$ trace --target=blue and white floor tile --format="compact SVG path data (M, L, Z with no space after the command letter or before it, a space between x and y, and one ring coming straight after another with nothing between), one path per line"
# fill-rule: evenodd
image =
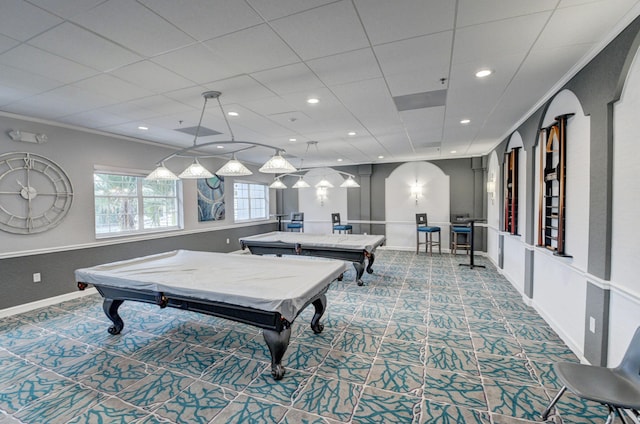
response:
M355 285L353 268L331 286L322 334L314 334L309 327L313 308L306 309L292 325L291 342L282 362L287 369L283 380L273 381L270 372L270 355L259 329L197 313L126 301L120 310L126 325L120 336L108 335L109 320L104 316L100 295L88 296L0 320L0 424L117 423L153 424L160 423L320 423L324 424L423 423L525 424L539 421L539 415L560 387L551 365L558 361L578 361L573 353L489 262L479 256L478 261L488 268L472 270L458 266L461 257L379 250L372 275L364 275L365 286ZM603 423L606 409L567 394L561 400L551 418L554 422Z

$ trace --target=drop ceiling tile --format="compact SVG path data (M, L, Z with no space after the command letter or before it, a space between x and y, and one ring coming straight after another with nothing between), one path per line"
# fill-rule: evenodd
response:
M616 28L619 14L611 15L611 17L601 16L601 6L598 2L580 5L579 7L568 7L556 10L541 35L534 48L538 50L560 46L568 46L576 44L594 44L610 32L611 28ZM622 11L628 11L636 0L612 0L606 3L608 8L618 8ZM592 23L584 25L585 20Z
M73 84L74 86L114 100L118 102L124 102L135 99L150 96L155 93L142 87L126 82L111 75L105 74L101 74L93 77L88 78Z
M357 50L310 60L306 62L311 69L325 84L329 86L348 83L363 80L382 77L381 71L371 48L365 48Z
M340 100L351 113L360 119L368 117L382 118L388 116L397 116L397 110L385 84L383 79L379 78L351 83L332 87L333 91Z
M12 88L22 93L22 97L28 97L32 95L51 90L64 84L59 81L53 80L44 76L38 75L26 70L16 68L9 66L0 65L0 75L2 75L0 82L3 86Z
M559 0L539 0L535 1L525 0L487 0L483 1L471 0L459 0L457 23L458 27L462 27L513 18L545 11L550 11L554 10Z
M460 29L456 31L456 35L453 56L453 63L475 61L479 62L490 62L491 58L521 52L527 52L543 30L551 12L543 12L535 14ZM487 63L487 67L492 64Z
M260 72L252 73L251 77L275 93L282 96L292 93L305 92L311 95L312 91L324 87L324 85L304 63L296 63L294 64Z
M242 75L216 81L205 85L207 89L221 92L220 100L223 105L230 104L239 103L273 97L274 93L252 78L247 75ZM217 101L212 103L217 103Z
M436 0L404 0L400 8L398 3L385 0L356 0L356 6L368 36L373 45L391 42L423 35L446 31L453 29L455 14L455 2Z
M228 61L234 63L237 68L244 73L249 73L295 63L300 61L296 54L271 29L268 25L264 24L211 40L205 43L210 49Z
M200 44L187 47L165 54L152 58L154 62L164 67L185 78L195 82L201 84L226 78L242 73L235 65L224 60L224 58Z
M0 33L17 40L24 41L61 23L62 19L41 9L21 0L2 0L2 4L0 12Z
M262 23L262 18L250 7L244 1L230 0L217 0L213 2L209 0L191 0L187 2L177 2L173 0L139 0L146 6L197 40L202 41L244 29Z
M96 7L74 18L74 22L111 40L118 44L127 46L137 53L146 56L153 56L192 44L195 40L136 1L130 0L108 0Z
M0 34L0 53L2 53L20 44L20 42L16 40L6 36Z
M247 0L248 3L262 16L267 20L271 20L298 13L324 5L336 1L334 0Z
M91 9L105 1L103 0L29 0L29 2L53 14L65 19L69 19Z
M193 109L186 105L176 101L170 101L167 97L158 95L157 95L131 100L127 104L134 107L152 112L153 116L163 116L177 114L192 117L195 119L199 118L199 113L193 114Z
M129 121L130 119L107 113L100 109L96 109L91 111L81 112L60 118L61 122L86 128L97 129L101 129L105 127L122 124Z
M393 96L405 95L420 92L436 90L443 88L439 79L449 77L449 61L453 32L444 32L437 34L419 37L374 47L374 50Z
M276 31L295 52L304 60L311 59L358 49L369 46L368 42L357 15L351 3L346 1L340 1L291 16L275 20L271 24Z
M193 86L194 82L175 73L151 61L145 60L111 71L111 74L127 82L152 91L155 93L162 93Z
M93 68L104 71L120 67L142 59L140 56L73 24L66 22L52 29L45 32L30 40L29 44L51 53Z
M48 78L68 83L94 75L98 72L88 67L79 64L28 45L24 44L0 55L0 64L3 64L30 72L38 74Z

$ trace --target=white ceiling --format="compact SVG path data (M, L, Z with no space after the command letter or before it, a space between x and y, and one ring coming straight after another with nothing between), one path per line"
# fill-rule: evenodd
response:
M205 90L218 90L226 112L235 111L240 115L229 119L235 138L284 148L295 166L323 166L477 156L488 153L537 105L638 15L640 0L186 0L2 0L0 7L0 111L181 147L192 145L194 137L175 130L198 125ZM446 89L445 105L399 111L393 97ZM198 143L231 139L216 100L208 102L202 125L224 134L199 139ZM260 163L274 151L257 147L238 154L239 159ZM483 67L495 71L486 79L475 78L474 73ZM321 102L312 106L305 101L316 96ZM467 126L459 123L463 118L472 120Z

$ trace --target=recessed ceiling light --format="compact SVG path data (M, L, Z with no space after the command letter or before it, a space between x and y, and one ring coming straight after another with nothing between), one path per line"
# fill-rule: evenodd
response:
M344 160L342 158L338 158L337 160L338 162L342 162Z
M222 145L217 145L216 147L219 149L223 149L225 147Z
M289 140L290 142L294 142L298 140L295 138L290 138Z
M357 133L352 131L347 133L349 134L347 135L351 136L355 136L356 134Z
M385 157L383 155L379 155L378 158L378 159L382 159Z
M457 153L457 151L456 150L452 150L452 151L449 152L453 154Z
M483 69L476 72L475 76L479 78L487 77L488 76L492 74L492 71L488 69Z
M229 114L227 115L232 116L239 116L239 113L237 112L231 111L227 113Z
M462 124L469 124L471 122L470 119L463 119L459 122Z
M315 98L309 98L307 101L307 103L311 104L315 104L319 103L319 99Z
M138 126L138 129L141 130L145 131L149 129L148 127L144 126Z

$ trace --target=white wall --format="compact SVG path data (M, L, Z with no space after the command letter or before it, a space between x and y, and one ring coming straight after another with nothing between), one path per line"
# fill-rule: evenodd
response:
M640 157L640 144L638 139L640 132L640 123L638 112L640 108L640 54L636 54L628 75L620 101L614 105L613 184L611 266L611 293L608 365L616 365L621 359L634 331L640 324L640 287L636 263L640 257L640 229L638 222L640 203L640 186L638 182L638 161Z
M565 342L577 353L583 352L584 342L584 324L587 281L586 273L588 256L589 191L590 118L584 115L580 102L570 90L562 90L551 102L543 120L543 127L551 124L556 116L569 113L576 114L567 121L566 208L565 253L573 257L565 258L556 256L543 247L534 248L534 280L533 305L550 324ZM545 147L546 140L542 140L536 148L535 232L534 241L537 242L538 220L539 184L540 176L539 167L540 149Z
M449 197L450 187L449 177L436 165L426 162L409 162L399 166L385 179L385 214L387 223L386 228L386 243L389 248L404 249L415 249L416 237L415 213L427 213L429 225L441 227L442 248L447 249L449 237L449 209L450 201ZM411 195L411 186L417 183L421 188L421 193L417 198Z
M311 185L309 188L299 189L298 198L298 207L299 211L304 212L305 223L304 228L305 233L311 233L324 234L331 233L331 213L340 213L342 223L347 223L347 188L338 187L343 183L344 179L338 172L330 168L316 168L308 171L304 176L305 181ZM318 197L315 185L324 178L329 181L335 187L327 189L327 196L322 200Z
M487 209L487 256L496 264L498 263L499 249L498 238L499 240L500 213L501 209L500 204L500 199L502 191L502 179L500 173L500 163L496 152L494 150L489 156L487 168L487 181L494 181L495 191L493 197L488 194Z

